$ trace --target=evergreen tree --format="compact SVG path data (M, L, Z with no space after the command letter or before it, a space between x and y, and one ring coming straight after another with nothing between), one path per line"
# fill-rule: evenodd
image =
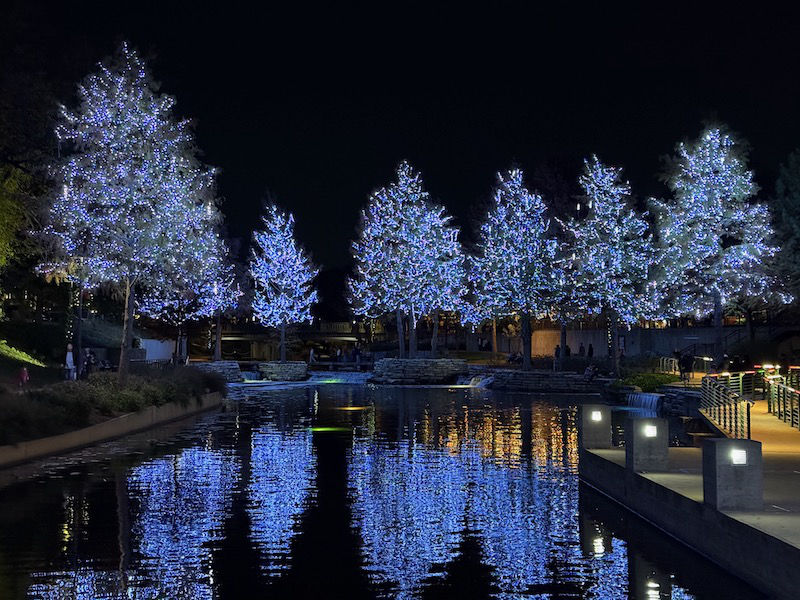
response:
M297 244L294 238L294 217L289 213L285 213L272 204L268 204L263 219L264 230L254 232L254 244L250 264L250 273L254 283L254 296L252 306L255 318L264 326L280 328L280 361L286 362L286 325L312 320L310 308L318 299L312 283L318 272L312 265L308 256Z
M572 298L590 313L605 310L611 322L615 371L618 372L618 327L620 323L629 326L651 312L647 297L647 285L649 273L655 257L654 250L646 221L631 207L631 189L629 184L621 179L621 169L604 165L597 157L587 160L579 182L585 193L585 202L588 212L582 220L572 219L567 228L573 237L570 274L574 283Z
M498 173L498 184L495 190L493 204L485 221L481 226L480 255L474 259L470 274L478 299L478 303L494 315L520 315L523 350L523 369L529 370L531 366L531 318L545 315L552 307L552 290L560 276L560 269L556 263L557 241L550 233L550 223L546 216L546 207L541 197L531 192L524 186L522 170L514 169L504 173Z
M800 234L800 150L796 150L790 154L785 163L781 165L778 179L776 183L775 195L772 204L776 237L781 249L776 256L776 269L780 278L787 285L787 290L796 300L800 295Z
M89 286L114 283L125 291L125 314L119 370L120 382L127 379L137 293L164 273L164 264L178 249L191 224L186 222L198 200L204 198L212 187L214 173L199 162L188 121L177 121L173 114L174 98L158 93L142 59L127 44L123 44L111 66L102 65L78 87L79 105L74 111L63 107L56 131L64 155L55 165L54 174L59 184L49 212L49 222L45 231L57 239L64 257L80 259L87 273Z
M695 143L678 143L672 171L666 179L674 197L667 201L656 201L658 233L661 247L662 295L666 312L676 316L689 313L702 315L713 312L716 331L715 340L717 360L722 358L722 316L724 306L737 296L766 297L776 284L768 269L777 249L771 242L773 234L769 212L766 205L750 202L758 190L751 171L747 169L747 155L731 134L717 126L705 130Z

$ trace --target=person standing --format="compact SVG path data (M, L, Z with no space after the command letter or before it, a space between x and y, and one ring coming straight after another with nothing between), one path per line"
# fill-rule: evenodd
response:
M554 350L554 358L558 359L560 356L561 352L561 348L560 344L557 344Z
M76 371L73 352L73 347L71 343L67 343L67 348L65 360L65 373L66 379L71 380L76 380Z
M586 350L582 342L580 342L578 353L579 357L583 358L585 356L586 352Z
M25 388L30 379L27 367L23 366L20 370L18 376L18 387L22 390Z
M590 360L593 356L593 354L594 352L592 343L589 343L587 352L587 356Z

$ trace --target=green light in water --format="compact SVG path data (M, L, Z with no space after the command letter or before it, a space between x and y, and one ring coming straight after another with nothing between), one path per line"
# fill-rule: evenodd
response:
M319 427L312 427L310 428L312 432L347 432L351 431L351 428L345 427L317 426Z

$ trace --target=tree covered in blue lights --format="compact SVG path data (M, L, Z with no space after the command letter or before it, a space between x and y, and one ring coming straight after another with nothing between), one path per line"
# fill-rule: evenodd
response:
M771 240L773 236L770 216L767 205L751 202L758 189L752 173L747 167L747 156L741 144L724 128L712 127L704 130L696 142L678 144L667 181L674 197L664 201L654 201L657 214L658 233L663 254L661 262L665 313L677 316L690 313L698 315L713 313L716 329L716 351L718 359L722 352L722 310L735 296L767 297L776 286L776 281L770 273L769 264L778 250Z
M523 369L531 369L531 319L546 314L553 306L553 291L560 279L560 268L557 263L557 241L552 235L544 201L538 194L531 193L525 186L521 169L498 173L498 181L489 213L480 230L480 254L474 258L469 277L475 287L478 305L494 315L519 315L523 348Z
M62 107L56 130L62 155L53 168L58 190L52 199L46 232L54 237L65 257L80 260L86 271L89 285L110 284L119 286L125 293L125 315L119 372L122 382L127 377L136 299L139 292L163 277L166 262L181 250L183 239L190 228L195 209L213 189L213 171L199 162L189 122L178 120L173 114L174 98L159 93L139 55L127 44L123 44L113 60L88 77L78 88L79 104L74 110Z
M612 327L614 356L618 359L618 325L623 324L629 326L652 313L648 282L655 255L646 220L632 206L630 184L622 179L622 169L603 164L597 157L587 159L579 182L584 191L588 213L583 219L570 221L567 227L573 238L571 246L571 271L573 275L573 297L583 304L588 313L606 311Z
M352 247L355 263L355 275L349 282L351 300L356 314L374 318L393 311L397 316L400 356L404 349L403 319L407 316L409 327L409 354L414 357L416 350L416 324L421 317L439 310L455 310L458 305L464 278L464 259L458 239L458 229L453 226L443 206L431 202L420 175L404 160L396 170L397 180L373 193L362 215L361 232Z
M267 204L263 218L263 230L254 232L254 243L250 263L250 274L254 283L254 295L252 306L254 316L263 326L279 328L281 337L280 352L281 363L286 361L286 325L312 320L311 307L317 300L317 293L313 286L313 280L319 271L313 267L307 253L299 247L294 237L294 217L289 213L285 213L273 204Z

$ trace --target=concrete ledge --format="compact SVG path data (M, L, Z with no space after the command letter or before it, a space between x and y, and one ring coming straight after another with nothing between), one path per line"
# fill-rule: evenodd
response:
M780 598L795 598L800 585L800 571L793 566L800 564L800 549L713 508L667 488L643 476L626 469L624 465L604 458L591 450L580 450L579 477L586 483L673 537L755 587Z
M258 369L263 379L275 381L303 381L308 379L308 364L302 361L288 361L284 363L275 361L258 363Z
M409 359L387 358L376 361L373 374L369 381L373 383L395 385L416 385L455 384L459 375L467 375L469 371L466 361L459 359Z
M171 421L180 419L221 405L223 398L219 392L202 395L199 401L191 401L185 406L175 402L168 403L161 406L151 406L135 413L130 413L81 429L53 436L28 441L13 445L0 446L0 469L50 455L57 454L140 431Z

